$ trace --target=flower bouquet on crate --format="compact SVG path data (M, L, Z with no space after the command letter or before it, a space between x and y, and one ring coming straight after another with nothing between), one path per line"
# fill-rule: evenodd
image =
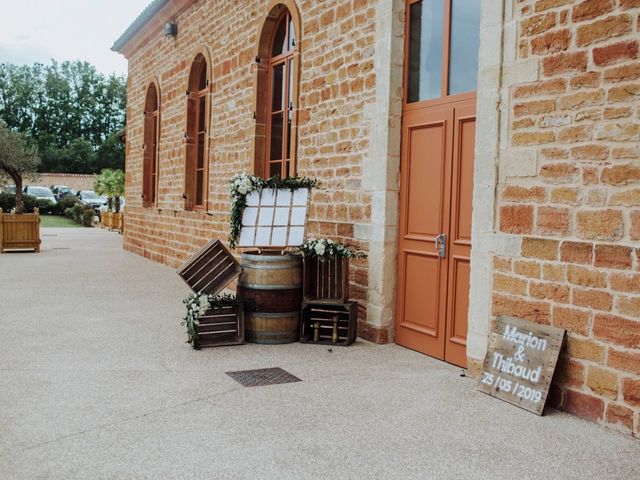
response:
M187 328L188 341L194 349L198 349L202 346L231 345L242 343L244 339L243 304L235 295L226 294L213 296L202 292L189 295L183 302L186 306L187 311L181 324Z
M349 298L349 259L354 258L358 259L367 258L367 254L357 249L331 239L310 239L303 243L299 248L303 256L304 264L303 295L305 303L321 301L345 303Z
M337 242L330 239L311 239L304 242L299 248L303 256L322 261L338 257L345 258L367 258L367 254L355 248L350 247L341 242Z
M247 205L247 196L255 191L259 191L266 188L277 190L281 189L294 191L300 189L307 189L314 188L317 184L317 180L304 177L290 177L282 179L278 176L265 179L245 173L239 174L233 176L230 182L230 192L232 200L230 231L229 240L231 248L235 248L239 239L242 226L242 220L244 211Z

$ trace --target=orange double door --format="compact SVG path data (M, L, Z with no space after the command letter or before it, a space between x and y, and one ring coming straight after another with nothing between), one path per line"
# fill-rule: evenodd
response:
M466 340L468 321L474 152L475 146L476 104L475 83L477 68L477 37L475 28L479 26L479 0L408 0L407 5L404 96L402 130L396 330L396 343L459 366L466 366ZM459 62L455 55L465 57L465 62Z

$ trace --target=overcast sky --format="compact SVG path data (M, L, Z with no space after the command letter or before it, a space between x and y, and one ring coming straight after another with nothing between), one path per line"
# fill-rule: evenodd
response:
M124 57L110 50L114 42L151 0L0 0L3 24L0 30L0 63L7 62L17 64L48 63L52 58L58 61L71 60L82 60L92 62L101 73L126 73L127 66Z

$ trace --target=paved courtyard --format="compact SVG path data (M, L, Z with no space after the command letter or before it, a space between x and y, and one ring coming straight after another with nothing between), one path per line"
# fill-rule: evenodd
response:
M393 345L380 346L360 341L348 349L295 344L282 346L251 345L192 351L180 322L187 290L173 270L121 250L121 236L96 229L45 229L41 254L0 254L0 479L431 479L633 479L640 478L640 442L554 410L540 418L475 391L475 381L460 376L460 369ZM242 387L223 372L280 366L304 381L265 387Z

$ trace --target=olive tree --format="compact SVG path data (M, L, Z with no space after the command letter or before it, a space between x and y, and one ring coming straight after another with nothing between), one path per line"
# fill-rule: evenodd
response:
M15 183L16 191L16 214L24 213L24 204L22 191L23 185L23 179L27 176L34 176L40 163L40 159L37 153L37 149L29 145L25 137L20 133L11 131L4 123L0 122L0 181L3 177L8 177Z

